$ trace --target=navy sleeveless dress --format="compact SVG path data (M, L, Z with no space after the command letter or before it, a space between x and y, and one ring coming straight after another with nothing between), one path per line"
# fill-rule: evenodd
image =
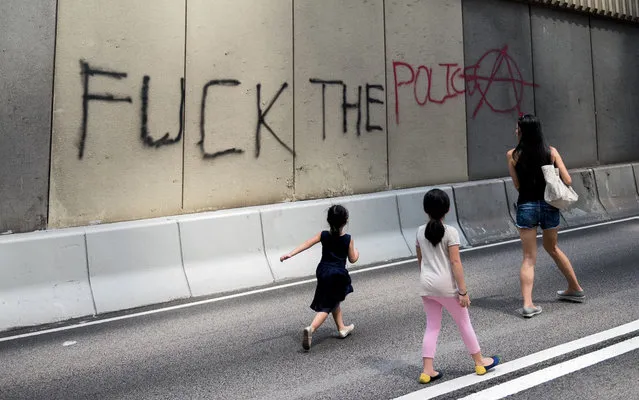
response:
M350 276L346 267L346 262L348 255L348 250L351 240L351 236L347 234L341 236L333 235L327 231L323 231L321 235L322 253L322 257L316 269L317 285L313 301L310 307L317 312L325 312L330 313L345 299L347 294L353 292Z

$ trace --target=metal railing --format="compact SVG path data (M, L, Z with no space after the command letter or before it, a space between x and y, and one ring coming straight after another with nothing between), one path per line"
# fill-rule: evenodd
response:
M620 19L635 22L639 22L639 0L550 0L527 0L531 4L539 3L561 8L578 11Z

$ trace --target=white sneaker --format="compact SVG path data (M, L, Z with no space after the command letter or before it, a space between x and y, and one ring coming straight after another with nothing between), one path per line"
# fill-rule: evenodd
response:
M351 334L351 333L354 329L354 324L350 324L352 325L347 326L343 329L339 331L339 336L340 338L344 338Z
M302 345L304 350L310 350L312 339L312 328L313 327L309 326L303 329L303 338Z

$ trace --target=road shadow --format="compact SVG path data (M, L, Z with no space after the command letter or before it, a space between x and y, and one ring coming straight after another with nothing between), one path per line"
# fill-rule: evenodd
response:
M296 352L300 354L307 354L313 351L317 352L320 351L330 351L337 345L352 338L349 337L341 338L336 334L338 333L319 330L312 335L311 350L307 351L302 348L302 344L303 334L301 329L299 332L291 333L287 335L292 341L296 343L299 347Z
M496 295L483 297L470 299L472 300L471 306L499 312L509 316L512 316L527 319L523 317L522 300L518 297L509 297ZM549 305L555 303L570 303L570 302L558 299L554 297L540 297L534 300L534 304L544 308Z
M394 376L411 381L411 382L416 381L422 369L421 361L413 362L408 362L398 359L391 359L373 356L359 358L359 361L363 364L373 369L386 376ZM465 375L469 372L463 369L447 369L442 371L445 375L442 380L442 382L446 380Z
M359 362L385 375L390 375L402 378L414 378L419 372L421 366L417 363L409 363L405 361L397 359L391 359L374 356L369 356L365 357L361 357Z
M521 318L521 314L517 310L521 308L521 299L516 297L509 297L497 295L489 296L471 299L471 307L477 307L493 311L497 311L509 316L517 316Z

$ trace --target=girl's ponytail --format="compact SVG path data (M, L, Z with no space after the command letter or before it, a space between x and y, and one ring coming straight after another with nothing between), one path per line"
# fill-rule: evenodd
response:
M327 221L329 225L330 229L330 233L335 236L339 236L343 227L345 226L348 221L348 213L347 209L340 205L334 205L328 209Z
M425 229L425 238L434 246L440 243L445 233L445 229L443 223L439 220L430 220L427 225Z
M450 200L447 194L443 191L439 189L432 189L424 195L423 203L424 211L429 215L430 219L425 229L425 238L434 246L438 245L442 240L445 233L445 228L442 222L442 220L449 210L450 204Z
M341 232L341 227L338 225L340 224L329 224L329 231L331 235L335 236L339 236Z

